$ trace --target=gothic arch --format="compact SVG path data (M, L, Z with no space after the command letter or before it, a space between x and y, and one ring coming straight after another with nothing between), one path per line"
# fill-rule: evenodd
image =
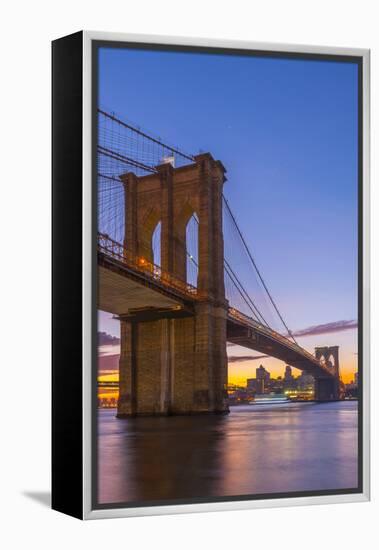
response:
M159 220L155 227L152 234L152 245L153 259L153 263L158 266L161 266L161 228L162 224Z
M153 245L152 241L154 232L160 222L160 213L157 208L152 207L143 215L142 222L139 226L138 237L138 255L144 258L149 262L154 263Z
M315 354L316 358L331 370L337 378L339 375L339 346L326 346L322 347L315 347Z
M196 215L196 216L199 221L199 216L197 212L197 210L191 202L191 201L187 200L183 205L177 217L177 225L179 232L185 230L185 227L186 229L188 223L192 216Z
M199 264L199 219L195 211L188 220L186 225L185 236L186 258L186 282L195 287L198 287Z

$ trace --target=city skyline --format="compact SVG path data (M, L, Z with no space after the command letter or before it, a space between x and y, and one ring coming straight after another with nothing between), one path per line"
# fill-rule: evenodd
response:
M228 390L238 394L239 390L249 390L253 389L253 393L290 393L292 398L297 398L304 399L304 389L308 390L307 392L306 399L310 400L314 399L314 393L313 380L312 376L283 362L281 364L283 368L282 372L276 371L273 373L269 371L265 362L269 357L262 355L256 355L255 360L258 366L246 373L247 378L238 380L232 379L228 380ZM98 389L98 399L107 406L116 406L118 397L118 380L117 355L111 355L113 348L117 348L117 343L102 345L103 353L102 359L109 359L104 361L103 368L100 367L98 374L98 381L100 385ZM345 376L344 382L346 389L357 388L358 382L358 372L354 372L352 378ZM263 371L264 377L268 376L268 381L262 386L257 386L255 382ZM111 340L111 337L105 333L100 333L100 340ZM235 357L231 357L231 363L235 361ZM229 401L232 395L229 392Z

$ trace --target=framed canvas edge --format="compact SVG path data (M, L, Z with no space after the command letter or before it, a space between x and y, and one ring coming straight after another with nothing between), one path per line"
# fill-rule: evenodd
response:
M370 501L370 495L370 53L369 49L245 41L121 33L94 31L83 31L83 233L82 237L83 251L83 325L82 329L83 353L82 385L83 389L83 519L98 519L218 511L227 511L291 506L348 503ZM175 505L97 509L92 509L92 397L91 393L92 361L92 288L93 250L92 231L93 227L92 212L92 61L91 53L92 41L130 42L177 46L213 47L267 51L289 53L335 55L360 57L362 61L362 141L362 185L363 191L362 204L363 228L362 265L362 369L364 383L362 393L362 441L363 491L359 493L317 496L274 498L270 499L181 504Z

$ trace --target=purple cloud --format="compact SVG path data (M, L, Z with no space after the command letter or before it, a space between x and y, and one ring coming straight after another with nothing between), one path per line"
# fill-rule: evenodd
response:
M120 343L120 339L105 332L98 332L98 346L109 345L117 345Z
M307 327L309 328L302 329L292 333L296 337L325 334L328 333L339 332L355 328L358 326L357 320L342 320L338 321Z
M229 356L228 359L228 363L241 362L258 360L259 359L266 358L269 356L265 355L247 355L243 356Z

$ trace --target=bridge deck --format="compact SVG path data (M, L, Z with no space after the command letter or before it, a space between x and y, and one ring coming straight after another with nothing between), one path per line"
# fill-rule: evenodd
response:
M304 349L280 334L257 323L234 309L230 308L229 311L227 325L227 340L232 343L260 352L283 361L292 366L301 370L305 371L315 377L333 377L333 375L326 366L322 365L315 357Z
M98 254L98 307L103 310L118 315L124 314L131 309L149 308L164 309L174 308L178 306L183 307L187 306L190 302L180 293L176 293L155 281L149 277L132 269L128 269L118 261L105 255Z
M99 281L98 286L99 308L117 315L123 315L132 309L149 308L159 310L167 310L179 307L190 313L194 303L199 299L196 288L165 273L158 267L145 262L140 263L135 259L127 256L122 246L104 235L100 235L98 241L98 255ZM334 375L326 366L321 364L314 356L287 338L250 318L233 308L229 308L227 323L227 341L260 352L283 361L296 368L303 370L316 377L330 378Z

